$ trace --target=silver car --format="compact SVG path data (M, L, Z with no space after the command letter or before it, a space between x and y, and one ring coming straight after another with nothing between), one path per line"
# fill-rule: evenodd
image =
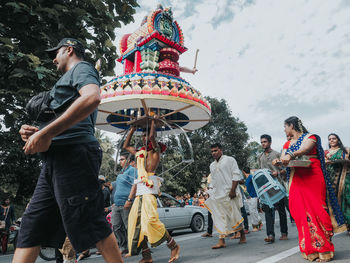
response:
M208 218L208 213L207 209L197 206L186 205L183 203L178 202L175 198L166 193L162 193L157 199L158 204L158 208L159 218L165 225L166 229L170 232L181 229L191 228L193 232L198 232L203 231Z

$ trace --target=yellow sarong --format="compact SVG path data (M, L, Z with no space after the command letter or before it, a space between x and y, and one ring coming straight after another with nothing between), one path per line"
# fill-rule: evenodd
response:
M141 248L141 243L146 235L152 247L158 246L162 243L167 239L166 230L164 224L159 220L159 216L157 210L157 201L155 196L151 194L146 194L141 196L137 196L134 201L133 205L129 214L128 223L128 247L130 255L136 255L140 252Z
M128 247L130 255L137 255L141 249L141 244L145 237L146 236L152 247L157 246L162 243L167 239L167 232L163 223L159 219L157 208L157 200L154 194L144 194L136 197L129 214L128 221ZM138 180L144 183L147 187L152 188L154 187L154 182L147 177L154 175L154 173L148 173L145 168L145 160L147 153L144 149L137 152L136 156L137 158Z

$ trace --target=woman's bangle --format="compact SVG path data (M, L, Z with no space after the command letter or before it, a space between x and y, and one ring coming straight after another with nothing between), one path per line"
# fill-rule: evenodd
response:
M290 155L292 159L295 159L295 154L293 152L289 151L286 153Z

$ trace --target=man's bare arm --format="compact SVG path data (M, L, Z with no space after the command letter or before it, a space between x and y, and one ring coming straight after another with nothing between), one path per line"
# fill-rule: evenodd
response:
M303 147L301 147L298 151L294 152L295 157L304 155L308 153L313 149L316 144L317 143L313 140L309 139L304 143Z
M132 187L128 198L130 199L134 199L136 194L136 186L138 185L134 184L133 185Z
M136 188L137 190L136 186L137 188L136 184L133 184L133 185L129 194L128 199L132 199L130 200L134 199L134 198L136 194ZM132 203L131 201L126 201L124 205L124 209L129 209L131 207Z
M58 118L53 122L44 128L42 132L47 134L51 137L54 137L59 134L63 132L75 124L83 120L89 116L98 106L100 102L100 91L98 85L90 84L83 87L79 90L80 95L64 113Z
M153 149L158 149L159 147L158 143L157 145L156 136L156 130L155 119L153 119L151 123L151 127L149 135L149 139L152 144Z
M195 68L190 69L190 68L180 66L179 69L180 71L186 73L190 73L195 74L198 70Z
M134 126L132 126L123 145L123 148L130 153L134 155L136 154L136 149L134 147L130 146L130 142L133 135L136 129Z
M79 90L80 95L68 108L64 113L51 123L42 129L38 131L28 138L26 143L24 147L23 147L25 154L34 154L38 152L43 152L47 151L50 145L53 138L66 130L70 127L88 117L98 106L100 102L100 93L98 85L94 84L88 84Z

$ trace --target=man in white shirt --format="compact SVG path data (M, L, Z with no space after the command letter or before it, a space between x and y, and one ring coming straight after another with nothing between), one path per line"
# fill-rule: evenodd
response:
M244 220L241 215L241 208L243 205L241 193L238 187L238 184L241 179L241 177L236 160L232 157L223 155L222 146L218 143L211 145L211 153L214 159L210 166L212 189L209 191L210 197L205 203L205 205L212 214L215 229L220 233L218 244L212 247L212 249L217 249L226 247L224 238L229 235L236 232L241 232L239 244L246 243L245 233L243 229L243 222Z

